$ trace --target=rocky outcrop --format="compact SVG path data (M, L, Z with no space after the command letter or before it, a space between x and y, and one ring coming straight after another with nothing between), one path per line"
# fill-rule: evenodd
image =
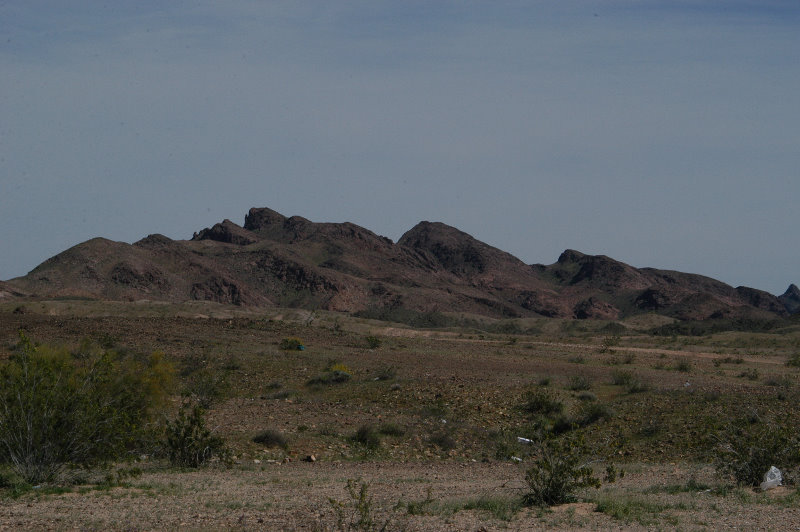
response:
M795 284L791 284L784 294L778 297L779 300L787 311L791 314L795 314L800 312L800 289Z
M203 229L199 233L195 233L192 240L211 240L239 245L248 245L259 241L258 237L247 230L241 227L226 218L222 223L218 223L210 228Z

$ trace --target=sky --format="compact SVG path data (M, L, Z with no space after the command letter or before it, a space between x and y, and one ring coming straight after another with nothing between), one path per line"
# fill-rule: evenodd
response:
M529 263L552 264L565 248L609 256L632 265L684 271L781 294L791 282L800 284L800 60L800 2L767 0L449 1L124 1L0 0L0 280L21 276L51 256L94 236L132 243L154 232L179 240L227 218L241 225L250 207L265 207L320 222L352 222L395 240L421 220L446 222Z

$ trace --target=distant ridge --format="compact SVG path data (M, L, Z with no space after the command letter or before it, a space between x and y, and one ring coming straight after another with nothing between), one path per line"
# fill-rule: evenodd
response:
M530 265L451 226L438 222L421 222L404 234L397 243L352 223L316 223L299 216L287 217L269 208L251 208L241 226L227 219L195 233L190 240L173 240L157 233L130 244L95 238L68 249L37 266L28 275L0 283L0 299L19 298L85 297L126 301L145 299L166 301L207 300L243 306L284 306L352 312L374 309L457 312L508 318L539 316L584 319L616 319L643 313L656 313L680 319L735 318L774 318L800 312L800 290L794 284L780 297L753 288L732 286L700 275L650 268L636 268L603 255L589 255L567 249L553 265Z

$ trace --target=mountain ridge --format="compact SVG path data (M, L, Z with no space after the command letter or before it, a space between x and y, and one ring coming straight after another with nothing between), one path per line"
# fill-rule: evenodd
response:
M83 297L129 301L144 299L169 301L206 300L245 306L283 306L353 312L375 309L404 309L421 312L460 312L507 318L538 316L585 319L616 319L649 311L680 319L783 317L800 311L800 290L793 284L781 297L753 288L732 286L702 275L652 268L637 268L603 255L589 255L567 248L552 265L527 264L510 254L442 222L421 221L394 242L354 223L318 223L299 216L287 217L269 208L249 209L241 226L227 219L194 233L190 240L176 240L154 233L132 244L94 238L70 248L43 262L26 275L0 283L0 299L32 297Z

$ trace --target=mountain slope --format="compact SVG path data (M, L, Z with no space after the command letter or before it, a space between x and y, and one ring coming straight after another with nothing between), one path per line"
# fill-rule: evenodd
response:
M228 219L195 233L191 240L172 240L162 235L151 235L131 245L95 237L46 260L27 275L0 285L0 297L88 297L113 300L149 299L170 301L207 300L246 306L292 306L353 312L372 308L471 313L497 317L549 316L553 317L614 319L638 313L654 312L684 319L783 316L800 308L800 291L790 289L780 298L752 288L732 286L700 275L647 268L636 268L603 255L594 256L567 249L553 265L530 265L453 227L437 222L421 222L402 236L397 243L352 223L316 223L298 216L288 217L268 208L252 208L241 227Z

